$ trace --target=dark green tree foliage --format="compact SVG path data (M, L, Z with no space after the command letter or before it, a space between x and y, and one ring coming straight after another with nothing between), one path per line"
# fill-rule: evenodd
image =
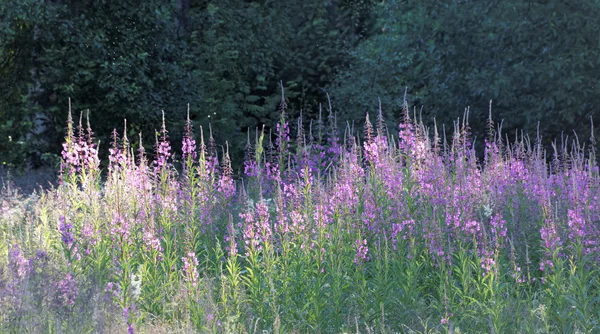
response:
M35 70L39 65L35 56L39 52L40 44L39 31L47 27L42 24L37 25L33 24L44 14L43 10L35 5L38 1L26 0L13 3L9 1L0 1L0 157L0 164L8 164L23 163L26 153L32 149L31 143L27 142L27 136L33 125L35 112L41 110L29 100L31 95L39 91L39 86L34 79L36 74Z
M0 2L0 32L1 72L7 80L1 85L3 122L1 126L2 152L14 151L17 141L32 143L32 137L27 135L39 112L51 128L42 135L50 146L38 150L59 152L58 144L62 138L68 98L72 99L75 112L89 108L96 133L106 149L111 129L127 119L130 139L139 131L151 136L160 122L160 110L165 109L171 140L180 139L187 102L191 105L192 120L206 127L210 121L220 144L229 139L238 155L243 145L238 134L263 124L272 125L278 120L277 107L280 98L279 81L284 83L292 118L302 109L307 117L316 116L318 102L326 101L324 89L331 82L338 70L348 63L348 51L373 30L373 0L248 1L240 0L207 1L203 0L139 1L57 1L8 0ZM13 143L7 142L8 134L12 134Z
M9 0L1 9L0 16L6 18L2 31L2 47L3 63L0 71L5 72L12 81L2 87L2 93L11 98L4 100L3 111L14 124L19 123L23 127L10 129L15 137L23 139L29 124L21 121L31 119L36 111L44 111L53 131L44 133L55 153L62 138L68 98L72 98L74 110L90 109L92 122L99 139L107 144L111 130L127 119L130 137L140 131L153 138L154 130L160 123L161 109L165 109L171 119L183 119L186 101L195 95L194 86L180 62L184 44L177 39L173 5L158 1L70 1L58 2L21 1ZM37 90L28 92L25 88L39 86Z
M385 111L394 110L397 121L405 87L408 87L408 96L415 106L423 106L423 120L430 121L433 117L451 127L452 120L462 116L466 107L471 106L470 121L475 135L483 139L489 103L493 99L493 112L496 122L504 118L504 130L514 133L516 128L524 128L534 137L538 120L546 143L565 132L572 137L572 130L576 130L580 137L590 136L590 115L600 122L600 40L597 35L600 30L600 0L556 1L433 1L393 0L385 2L380 14L379 33L362 42L351 54L352 60L349 69L339 75L331 89L331 94L338 104L344 104L345 118L363 119L365 111L376 109L376 98L381 96Z
M335 76L336 72L348 63L348 52L371 27L373 21L371 14L372 1L251 1L226 0L192 2L190 12L191 31L189 39L191 48L187 59L194 77L201 78L202 98L198 99L198 109L208 111L202 114L201 123L211 122L218 138L231 138L231 133L244 134L248 128L252 130L265 124L271 128L279 119L278 110L280 99L279 81L283 81L291 117L298 117L300 109L304 110L305 119L318 116L318 102L326 101L325 88ZM246 140L233 141L239 158Z

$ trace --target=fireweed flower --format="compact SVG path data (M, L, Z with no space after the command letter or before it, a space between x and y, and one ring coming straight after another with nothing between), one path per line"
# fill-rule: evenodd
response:
M381 208L376 206L375 202L372 196L368 196L365 198L363 198L364 204L364 208L362 214L362 221L365 227L370 231L377 233L379 232L379 226L382 222L381 221L382 216L381 213Z
M88 170L97 170L99 166L98 152L97 151L94 144L89 144L84 142L80 144L80 153L81 163L82 167Z
M75 147L76 143L74 142L66 142L62 143L63 149L61 154L62 158L61 166L63 170L67 170L68 174L75 174L75 172L79 170L80 166L79 150Z
M322 225L321 226L321 227L332 222L333 213L333 209L331 206L323 204L316 204L314 208L314 213L313 217L314 221Z
M484 251L483 254L480 259L481 264L481 268L484 269L484 273L481 274L485 277L489 272L493 270L496 271L496 264L493 253L488 251Z
M187 118L184 130L184 134L182 142L182 156L184 161L186 161L189 157L193 163L197 157L196 148L196 142L193 138L192 129L192 124L189 115L189 103L188 105Z
M435 258L443 258L446 254L443 247L442 235L438 228L434 226L428 226L423 229L423 236L429 247L429 253ZM432 230L426 230L430 228Z
M399 224L392 224L392 241L394 249L397 249L397 243L400 234L402 240L407 240L412 233L415 225L415 221L411 219L412 220L406 220Z
M366 239L361 240L357 239L355 242L355 246L356 250L354 262L357 264L361 264L370 260L369 255L368 257L369 250Z
M227 231L224 236L224 242L225 240L227 254L231 257L235 257L238 253L236 240L235 239L235 231L233 223L231 222L227 227Z
M85 222L82 227L81 230L81 235L82 239L87 241L92 245L96 245L100 238L93 224L89 222Z
M25 278L31 269L31 265L30 261L26 259L20 249L19 244L14 244L12 248L9 248L9 268L16 274L17 278L21 279Z
M159 173L167 167L168 160L171 156L171 147L168 141L164 137L159 141L157 136L155 146L155 150L154 171L157 175Z
M283 232L286 233L291 233L293 237L305 235L304 234L306 228L304 215L297 210L293 210L289 215L289 221L290 223Z
M84 161L84 166L89 169L97 170L100 162L98 156L98 151L94 142L93 144L93 132L90 125L89 116L89 110L87 111L86 120L87 124L86 131L86 138L87 150L85 155L86 159Z
M540 271L550 273L552 273L553 267L554 269L554 263L551 261L553 260L545 260L540 262L539 267Z
M404 121L399 124L399 147L401 152L407 154L411 153L415 145L415 134L414 128L409 116L408 106L405 101L405 103L403 108L404 112Z
M182 142L182 153L184 160L188 158L189 157L193 160L195 160L197 156L195 149L196 149L196 141L188 137L184 137L183 141Z
M72 141L65 146L63 144L63 150L72 150L71 154L68 158L72 159L68 164L74 167L76 171L80 171L82 168L88 170L98 170L99 164L98 153L93 142L93 133L89 123L89 110L88 112L88 116L86 133L84 133L82 122L83 113L80 114L79 124L77 128L78 134L72 138Z
M269 180L279 183L281 183L282 180L280 171L279 166L279 164L275 162L266 162L265 164L266 178Z
M125 307L123 310L123 318L125 322L127 325L127 333L129 334L133 334L135 333L135 329L134 325L130 319L132 313L133 313L133 317L135 317L137 312L137 308L136 308L135 304L129 307Z
M127 165L126 147L122 147L116 129L113 129L112 137L111 148L109 148L109 170L111 173L126 167Z
M221 173L218 183L218 191L223 194L227 199L235 194L235 184L231 175L224 173L222 175Z
M500 214L495 214L495 215L491 217L490 223L492 232L492 235L494 239L494 241L500 245L501 244L505 241L507 233L506 221L504 220Z
M249 131L248 133L248 140L245 148L244 169L244 173L247 177L251 177L258 176L260 171L259 172L259 167L257 162L255 159L255 154L253 150L252 144L250 142Z
M225 198L231 198L235 193L235 183L233 179L233 171L231 167L231 163L229 155L228 147L227 145L227 150L224 154L224 159L222 168L222 172L219 178L217 190L225 196Z
M73 175L79 166L79 157L74 147L74 144L76 140L74 133L73 126L73 122L71 110L71 102L69 97L69 108L67 122L67 136L65 137L65 141L62 145L63 149L61 153L62 158L61 165L61 171L67 170L68 175Z
M290 140L290 131L289 122L285 121L282 128L281 123L277 123L276 127L277 133L278 134L275 142L276 146L277 147L281 150L285 149L286 145ZM286 115L282 115L283 118Z
M378 169L381 169L384 165L386 161L387 153L387 138L383 136L378 135L369 142L364 142L364 148L365 160L370 163Z
M553 221L547 218L545 222L545 226L540 229L541 238L543 242L543 247L545 248L547 256L551 256L561 245L561 240L556 230L556 227Z
M199 264L196 256L194 252L188 252L185 257L181 257L183 264L183 273L185 281L191 284L193 288L197 287L199 276L197 269Z
M272 230L270 222L270 216L267 205L261 201L255 205L254 210L245 213L241 213L240 216L244 221L245 224L244 229L243 238L246 250L246 255L249 255L249 251L261 251L265 242L269 242L272 237Z
M474 236L475 236L479 235L481 231L481 227L480 223L475 220L471 220L467 222L464 227L465 232Z
M163 252L163 248L161 244L160 237L157 237L153 231L153 229L149 227L144 227L142 237L144 245L146 251L150 251L152 250L161 253Z
M586 235L586 226L585 221L578 211L570 209L568 211L568 222L567 222L569 229L569 238L574 242L582 241L582 240Z
M110 226L110 234L114 241L116 237L121 238L123 242L127 242L129 238L131 233L130 229L130 225L126 217L121 216L115 213L111 221ZM116 239L116 241L120 241L120 239Z
M78 288L77 283L71 273L67 273L60 281L55 284L56 289L55 292L55 305L63 307L70 307L74 305L78 295Z
M73 234L72 229L73 228L72 223L67 223L65 222L65 218L66 217L62 216L59 219L59 230L61 235L61 239L63 243L68 247L69 249L74 242L74 238Z
M73 128L73 121L71 115L70 103L69 108L67 136L65 137L65 141L62 145L63 149L61 153L61 170L66 171L70 176L82 170L82 168L88 170L98 170L99 164L98 152L96 146L93 142L93 132L89 123L89 110L87 116L87 127L84 134L82 123L83 112L81 113L77 130L77 134L74 133Z
M113 282L109 282L108 284L107 282L105 289L104 288L105 297L110 300L110 299L114 298L115 300L118 299L121 294L122 291L120 285Z
M344 161L340 167L339 173L340 173L339 177L334 185L333 193L330 197L330 202L331 206L341 212L352 211L358 203L358 189L357 184L363 180L365 174L363 169L359 166L357 154L353 153L348 153L345 157Z
M159 132L155 132L155 144L154 148L155 152L154 166L154 170L155 174L158 174L166 168L167 168L168 160L172 155L171 151L171 147L168 140L168 132L166 129L164 111L162 113L162 124L160 134L160 141L159 138Z

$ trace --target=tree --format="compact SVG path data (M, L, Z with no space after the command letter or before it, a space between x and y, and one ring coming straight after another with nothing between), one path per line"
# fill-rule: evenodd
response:
M423 106L423 119L430 122L434 116L438 121L450 125L453 119L463 116L466 107L471 107L470 120L474 134L480 139L484 137L489 101L493 100L493 113L496 120L504 119L504 130L510 133L521 127L534 136L538 122L546 143L565 131L570 135L574 129L582 136L589 135L589 116L599 115L600 93L597 89L600 79L600 43L597 32L600 27L600 1L463 1L438 2L434 1L392 0L385 3L380 24L380 33L370 37L351 53L352 63L349 70L340 74L331 88L332 96L341 101L348 102L346 118L361 118L365 111L376 107L376 98L381 97L385 106L397 112L406 87L414 105Z

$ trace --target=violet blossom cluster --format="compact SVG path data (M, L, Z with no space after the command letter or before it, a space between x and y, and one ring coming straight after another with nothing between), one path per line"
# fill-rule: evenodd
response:
M359 239L355 240L355 245L356 251L354 261L357 264L361 264L369 261L370 260L369 255L368 256L369 252L368 244L366 239Z
M189 283L193 288L197 287L199 276L197 269L199 264L195 252L188 252L185 256L181 258L183 265L183 274L185 281Z
M184 131L184 135L182 141L182 157L185 162L189 157L193 163L197 158L196 146L196 142L193 138L192 128L192 124L189 115L189 103L188 108L187 118Z
M585 220L580 213L576 210L568 209L568 220L567 224L569 228L569 238L574 242L581 242L586 235L586 224Z
M155 174L157 174L164 170L167 167L169 158L171 157L171 147L167 139L163 136L160 142L157 138L155 145L155 149L154 170Z
M397 249L397 244L399 240L407 240L412 234L415 226L415 222L413 219L405 220L401 224L392 223L392 233L391 237L394 249Z
M233 223L231 223L227 225L227 230L224 236L224 241L226 245L226 251L229 257L236 257L238 253L236 240L235 233L236 233L234 227Z
M113 218L110 223L110 234L114 241L118 241L127 242L131 235L131 231L130 224L128 220L125 216L114 213Z
M222 168L222 172L219 176L217 187L218 192L224 195L225 198L229 198L233 196L236 190L235 185L233 178L233 171L231 165L228 150L225 155L224 162Z
M264 243L271 242L272 234L273 236L268 207L264 201L255 204L253 209L239 215L245 223L241 226L244 232L243 235L246 251L246 256L248 256L250 251L262 251Z
M196 160L197 156L196 149L196 144L195 140L189 137L184 137L182 141L182 155L184 160L188 159L188 157L192 159L192 161Z
M18 244L14 244L9 250L9 266L18 279L24 279L28 274L31 269L31 261L25 258Z
M495 243L499 244L503 244L506 238L507 234L507 229L506 222L500 214L496 214L491 217L490 222L492 234Z
M109 171L114 172L121 169L127 169L128 165L127 149L125 137L123 141L119 141L119 136L115 128L114 130L113 128L111 148L109 148Z
M88 125L85 134L82 125L82 117L81 115L78 127L78 133L74 135L72 128L72 122L69 111L69 128L66 140L62 145L63 148L61 154L62 159L61 166L62 171L66 170L69 175L72 175L84 169L90 171L97 171L99 167L98 151L94 142L93 144L93 133L89 123L89 116L88 119Z
M55 284L55 294L55 305L62 307L70 307L74 306L79 292L77 283L74 277L71 273L67 273L62 279Z
M541 238L542 240L542 244L546 251L547 256L551 256L561 247L562 243L561 239L556 230L556 227L554 223L551 219L546 219L545 226L540 229Z
M71 248L71 247L75 240L73 234L73 230L72 232L73 227L72 223L66 223L65 217L61 216L59 219L59 230L61 237L62 242L68 247L66 248Z
M484 251L483 254L480 259L481 264L481 268L485 271L481 274L486 277L490 272L491 271L495 272L497 271L496 262L493 252L488 251Z

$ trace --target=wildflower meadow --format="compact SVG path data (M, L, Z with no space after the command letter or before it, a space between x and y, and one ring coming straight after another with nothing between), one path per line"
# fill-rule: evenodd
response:
M558 138L549 152L542 147L541 134L506 136L490 114L486 138L473 139L467 117L456 121L453 128L426 126L405 102L399 127L387 127L381 113L366 116L364 130L338 124L331 106L326 106L317 120L289 119L284 97L276 129L249 129L243 170L233 170L226 138L213 138L210 129L194 128L188 116L181 152L173 151L164 119L158 132L129 138L127 129L113 131L108 167L102 170L94 134L84 115L69 116L60 169L60 185L25 197L6 184L0 196L0 333L514 333L600 333L600 179L594 138L581 143L575 134ZM142 140L155 140L153 155L145 153ZM484 146L483 158L476 155L476 145Z

